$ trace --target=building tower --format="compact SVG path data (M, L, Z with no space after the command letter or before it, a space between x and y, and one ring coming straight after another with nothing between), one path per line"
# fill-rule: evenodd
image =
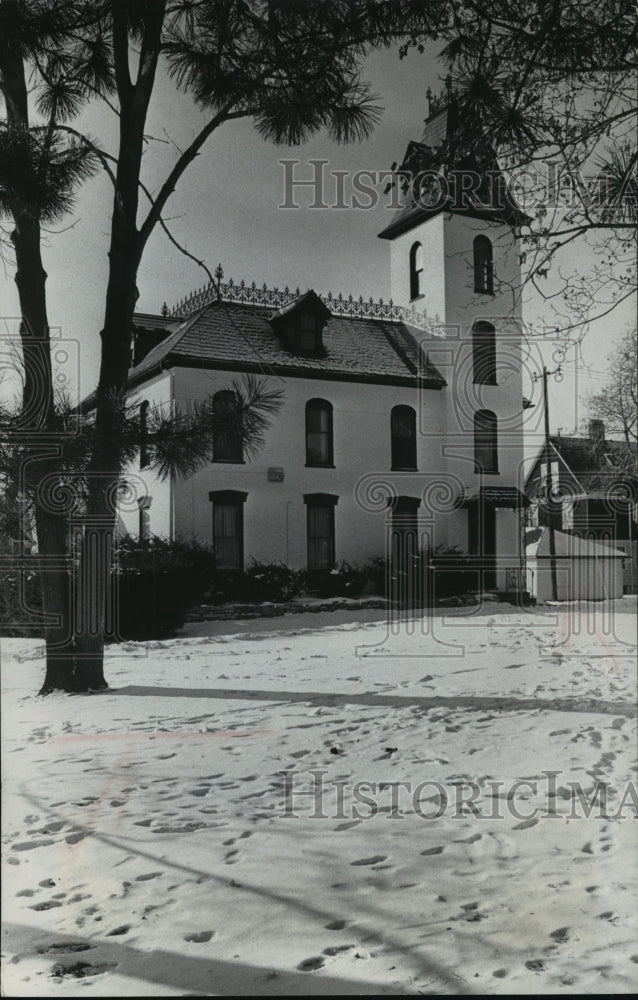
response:
M509 591L521 590L522 542L520 507L526 502L520 491L523 481L523 420L520 277L520 265L517 233L528 218L517 208L494 151L486 140L463 125L452 94L432 103L421 141L409 143L400 170L403 174L403 203L390 224L378 235L391 243L391 289L393 302L414 311L414 324L419 327L419 313L425 313L435 328L420 335L424 351L445 377L444 433L439 442L439 468L450 499L448 513L437 522L437 542L450 543L478 558L483 588ZM428 399L421 393L419 433L428 435Z

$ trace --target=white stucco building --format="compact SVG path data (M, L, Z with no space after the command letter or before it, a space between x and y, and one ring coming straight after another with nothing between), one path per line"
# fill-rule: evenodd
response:
M175 408L212 394L221 408L232 404L231 379L252 373L286 394L258 455L249 460L231 439L211 442L211 463L187 480L161 484L150 471L142 454L139 468L130 470L137 501L121 510L124 529L213 542L221 566L240 567L250 560L281 561L294 568L328 570L341 560L356 563L387 552L389 546L454 545L484 567L483 586L512 591L524 586L521 512L523 472L521 341L517 228L523 220L510 201L494 160L479 163L454 148L453 111L444 107L427 120L422 142L409 145L405 163L422 171L429 185L410 184L395 220L379 235L388 242L393 302L386 304L221 283L186 298L170 316L136 316L130 390L141 407ZM442 183L431 189L435 171Z

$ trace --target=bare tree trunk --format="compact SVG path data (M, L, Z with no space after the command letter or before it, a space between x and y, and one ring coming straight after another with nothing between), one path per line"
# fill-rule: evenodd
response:
M133 313L137 296L136 281L138 259L134 256L137 232L118 217L114 221L104 329L102 333L102 361L96 408L95 444L88 471L88 496L77 587L78 615L78 631L76 637L76 665L78 685L83 690L107 687L103 672L103 656L106 619L114 613L109 598L111 583L112 562L117 516L117 490L120 478L125 399L124 395L130 364L130 348Z
M15 227L12 235L17 263L15 279L18 291L22 318L20 330L24 371L22 407L15 439L26 451L22 472L23 486L35 495L35 517L43 611L48 623L45 627L46 653L46 674L41 693L47 693L55 688L72 690L75 686L69 601L69 569L67 539L67 522L64 512L46 500L47 480L53 487L56 473L57 433L45 285L47 276L41 260L41 234L39 218L32 206L15 204L12 211ZM9 127L27 131L29 127L28 103L23 54L20 39L4 39L0 52L0 67Z
M143 245L137 226L140 175L146 117L152 93L161 44L161 32L166 6L165 0L157 0L146 8L136 82L131 81L128 59L127 6L120 0L113 0L113 47L117 88L120 105L118 153L109 254L109 272L101 353L101 365L96 404L96 440L88 471L88 497L77 589L78 611L78 632L76 636L76 674L79 690L94 690L108 687L103 670L105 627L109 610L112 562L117 514L117 490L121 472L124 395L130 366L132 321L137 297L137 276Z
M54 407L49 331L45 293L46 273L42 266L40 251L40 229L38 221L16 211L14 240L17 264L16 278L22 315L21 334L24 369L24 387L18 435L25 441L28 450L24 460L24 483L35 498L35 521L39 558L39 573L42 596L42 609L47 621L45 628L46 652L46 674L41 693L47 693L54 689L73 690L75 685L72 646L72 626L69 607L70 567L67 539L68 525L65 512L57 508L54 500L59 464L56 459L60 441Z

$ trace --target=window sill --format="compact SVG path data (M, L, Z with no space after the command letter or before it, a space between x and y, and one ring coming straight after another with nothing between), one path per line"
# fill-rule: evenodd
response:
M403 471L418 472L418 469L416 465L414 466L391 466L391 472L398 471Z
M482 288L478 288L474 287L474 293L480 295L489 296L494 297L496 293L494 290L489 290Z
M242 465L246 464L244 459L239 460L231 459L213 459L211 463L217 465L221 464L232 465Z
M499 382L488 380L478 379L474 378L472 383L475 385L484 385L497 387Z
M475 468L475 474L480 475L489 476L493 476L500 475L499 470L490 470Z
M425 298L425 293L422 293L418 295L410 298L410 302L416 302L421 300Z
M333 469L337 467L332 463L310 463L306 462L305 465L306 468L318 468Z

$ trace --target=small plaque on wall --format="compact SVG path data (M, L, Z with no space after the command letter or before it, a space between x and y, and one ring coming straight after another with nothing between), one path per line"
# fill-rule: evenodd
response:
M268 467L268 482L284 482L284 469L281 467Z

